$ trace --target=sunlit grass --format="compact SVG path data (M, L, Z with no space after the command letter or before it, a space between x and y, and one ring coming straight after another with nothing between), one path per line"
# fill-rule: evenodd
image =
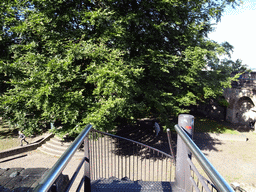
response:
M17 137L15 138L10 138L0 139L0 151L12 148L18 147L20 143L19 139Z
M18 138L18 132L16 128L11 128L8 124L7 122L1 120L0 123L0 151L12 148L17 147L19 146L20 142Z
M231 127L221 124L221 122L218 122L214 120L206 118L200 117L195 117L195 122L194 126L195 128L195 132L208 132L213 133L230 134L239 134L239 132L235 130Z

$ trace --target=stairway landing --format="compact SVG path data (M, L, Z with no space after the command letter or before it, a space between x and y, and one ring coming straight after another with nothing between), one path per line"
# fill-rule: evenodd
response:
M127 178L127 177L120 179L118 179L114 177L111 177L107 179L103 178L97 179L99 180L92 181L91 185L92 189L93 192L113 192L117 191L128 192L146 192L150 191L159 192L166 192L179 191L174 187L174 183L170 182L152 181L139 181L141 180L136 181L132 181Z

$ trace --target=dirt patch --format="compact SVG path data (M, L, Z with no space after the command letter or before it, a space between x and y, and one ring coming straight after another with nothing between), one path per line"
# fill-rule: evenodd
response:
M235 140L221 140L215 139L211 141L207 140L206 141L202 140L195 140L195 142L208 159L221 175L225 178L227 182L231 183L236 182L242 184L248 184L252 186L256 186L256 152L255 148L256 144L256 134L252 132L246 133L239 133L245 135L248 140L244 141L233 139Z

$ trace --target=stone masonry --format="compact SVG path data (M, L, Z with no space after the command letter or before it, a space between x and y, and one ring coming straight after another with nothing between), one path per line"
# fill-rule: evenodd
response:
M237 82L233 82L232 84L232 88L228 88L224 90L224 95L225 99L229 102L229 107L227 108L226 119L228 121L234 123L249 124L249 122L254 121L256 120L256 72L252 72L250 73L245 73L239 77L239 81ZM236 73L231 74L234 76L235 74Z

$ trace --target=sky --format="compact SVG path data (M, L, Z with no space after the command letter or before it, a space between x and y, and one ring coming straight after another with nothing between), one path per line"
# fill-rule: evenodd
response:
M253 71L256 71L256 0L243 0L242 4L234 9L230 6L226 8L221 20L215 27L215 31L209 34L208 37L213 40L221 43L226 41L233 45L234 47L232 55L232 60L241 59L243 64L247 64Z

